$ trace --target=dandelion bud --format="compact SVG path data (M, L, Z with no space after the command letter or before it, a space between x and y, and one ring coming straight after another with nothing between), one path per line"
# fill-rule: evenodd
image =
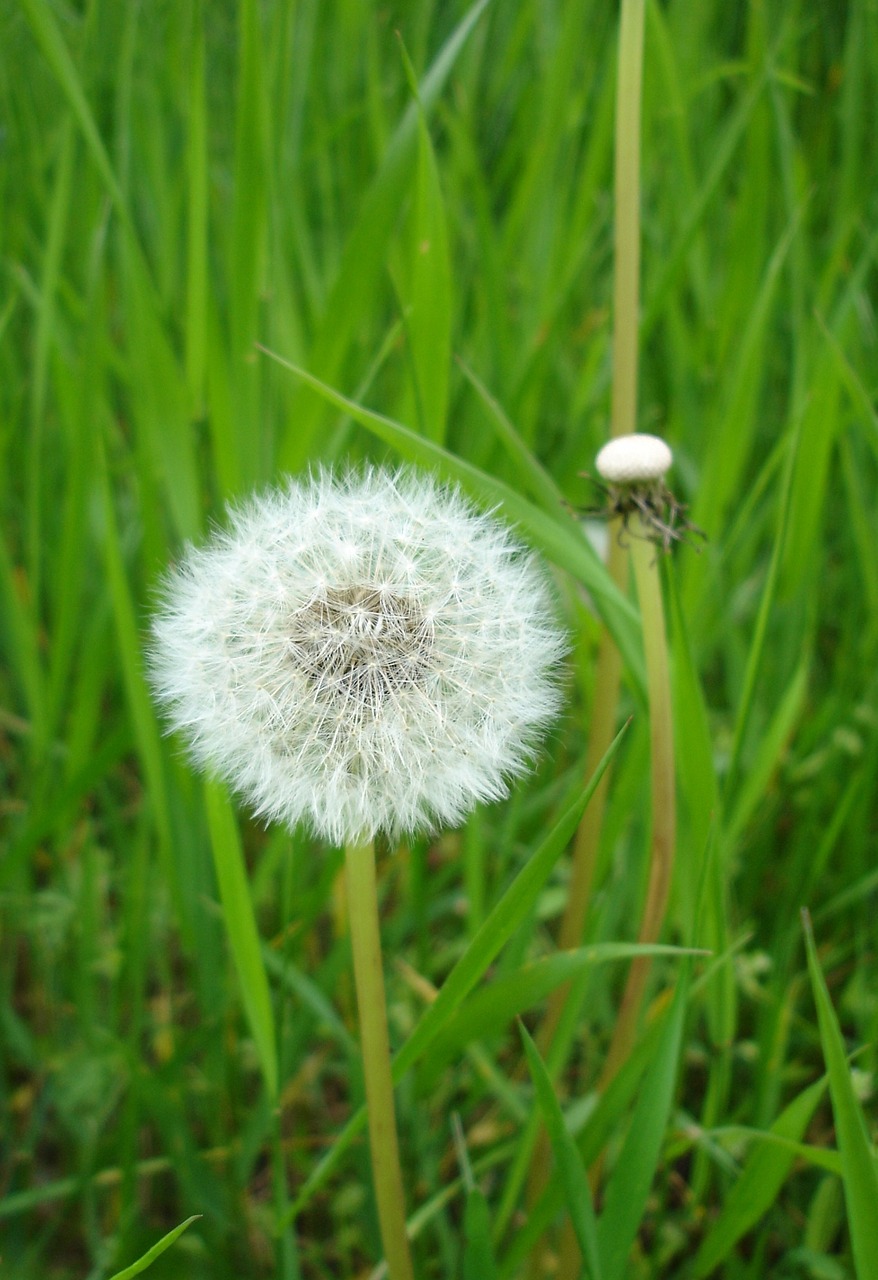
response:
M635 433L614 438L601 448L596 458L596 467L599 473L609 484L626 485L653 482L662 479L672 465L673 457L671 450L664 440L651 434Z
M477 801L498 799L532 759L537 740L558 708L557 667L566 643L556 623L550 589L538 563L495 518L478 512L459 492L417 472L370 470L340 478L323 471L264 494L232 513L230 530L216 532L204 548L191 548L165 582L161 607L154 621L150 669L156 697L198 764L219 776L249 801L258 814L291 825L301 822L338 845L458 822Z

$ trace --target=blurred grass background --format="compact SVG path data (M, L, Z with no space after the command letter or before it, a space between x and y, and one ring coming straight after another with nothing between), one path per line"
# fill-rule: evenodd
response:
M203 791L157 723L143 681L143 642L157 575L235 496L316 461L384 456L370 435L257 348L257 342L528 496L560 522L596 500L586 472L608 428L616 7L600 0L460 3L56 3L14 0L0 11L0 644L3 853L0 869L0 1229L2 1273L21 1280L108 1276L190 1212L204 1215L152 1269L156 1278L365 1276L379 1252L364 1145L355 1143L289 1229L288 1205L362 1097L345 939L332 928L337 853L240 818L278 1026L279 1122L264 1093L218 906ZM807 905L867 1116L875 1101L878 682L876 326L878 11L874 3L647 4L643 125L643 276L641 428L665 435L676 452L675 489L710 539L701 554L683 546L669 568L681 806L680 849L667 939L715 950L692 989L658 1174L626 1274L635 1277L852 1277L829 1098L811 1087L824 1069L798 914ZM582 771L597 625L569 578L558 577L578 634L568 709L540 770L503 806L478 812L462 832L415 845L384 865L385 937L393 1032L401 1042ZM424 1278L459 1275L462 1195L449 1115L456 1110L495 1228L499 1275L518 1275L516 1202L504 1194L533 1097L519 1069L521 1045L498 1000L469 1045L429 1056L399 1089L402 1142L414 1205L425 1207L417 1254ZM587 941L630 940L642 886L649 729L638 715L615 775ZM588 1148L587 1083L598 1071L625 971L599 966L582 992L583 1020L555 1087ZM565 889L562 865L495 966L494 981L549 952ZM753 1140L793 1101L783 1134L800 1149ZM624 1133L628 1102L620 1099L607 1132ZM679 966L656 967L659 996Z

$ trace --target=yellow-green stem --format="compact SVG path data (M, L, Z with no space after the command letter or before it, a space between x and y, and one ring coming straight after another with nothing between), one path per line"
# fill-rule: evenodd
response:
M630 434L636 430L637 406L640 244L640 128L643 48L644 0L622 0L621 6L615 131L614 214L614 268L612 422L612 436Z
M646 531L636 517L631 523L631 554L641 611L648 686L651 745L652 828L649 880L638 940L646 945L658 941L665 913L673 870L676 835L676 810L672 707L668 656L657 547L645 538ZM651 962L648 957L638 957L632 962L612 1040L599 1087L604 1089L628 1056L636 1035L639 1012Z
M635 516L630 522L631 556L641 611L647 674L651 744L651 791L652 825L649 878L638 941L647 945L659 940L672 878L676 837L676 807L672 709L668 656L657 547L645 537L646 531ZM596 1089L602 1094L627 1058L635 1042L640 1011L651 963L648 957L637 957L631 964L607 1057ZM565 1223L557 1272L558 1280L570 1280L580 1274L581 1263L578 1244L570 1225ZM601 1158L590 1172L593 1187L600 1181Z
M594 874L609 782L609 769L604 774L584 814L575 838L567 899L558 934L557 945L563 951L581 946ZM622 658L609 632L603 629L596 668L595 688L584 771L585 777L591 777L615 735ZM569 983L550 994L545 1020L540 1028L538 1044L544 1057L553 1041L569 990ZM619 585L623 587L628 563L627 553L617 542L613 525L608 569Z
M613 334L612 436L634 433L636 429L637 404L640 236L639 183L644 10L644 0L621 0L615 132L614 277ZM600 788L585 812L574 850L570 891L559 935L561 947L579 946L582 939L609 777L605 775ZM621 667L619 655L612 640L604 633L596 667L595 694L586 773L602 757L614 737ZM617 586L624 591L627 583L628 559L617 538L615 523L612 527L608 569ZM560 1015L561 1003L550 1011L550 1040Z
M615 129L614 204L613 376L610 430L613 437L636 432L637 412L640 245L640 126L642 87L644 0L621 0ZM610 775L606 773L583 817L574 846L569 893L559 932L559 946L564 950L581 944L589 904ZM596 666L594 699L586 764L586 777L607 750L615 732L622 659L607 631L603 632ZM545 1056L555 1036L569 991L566 986L552 996L538 1041ZM546 1182L548 1163L547 1143L544 1135L538 1145L528 1186L528 1204L534 1204ZM618 542L615 521L612 528L608 569L617 587L626 590L629 558ZM578 1274L578 1249L571 1230L564 1241L558 1280ZM538 1248L531 1254L530 1275L538 1274Z
M404 1198L395 1115L380 937L374 851L373 844L361 845L349 845L346 849L349 930L351 937L366 1091L371 1158L379 1221L389 1280L414 1280L406 1231Z

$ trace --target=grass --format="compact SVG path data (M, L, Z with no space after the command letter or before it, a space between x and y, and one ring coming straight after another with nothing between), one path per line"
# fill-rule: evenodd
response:
M585 587L623 652L623 714L635 713L615 760L584 946L632 942L645 888L650 762L637 612L610 583L567 510L595 505L586 472L609 431L616 8L593 0L439 5L67 4L19 0L0 15L3 163L0 167L0 759L4 832L0 879L0 1213L4 1270L18 1280L96 1280L124 1270L190 1215L201 1215L149 1268L157 1280L309 1280L369 1275L381 1252L371 1194L347 939L333 924L341 851L322 851L303 834L263 829L202 786L161 731L143 680L143 644L158 575L237 496L312 461L406 456L435 467L511 517L552 562L575 640L566 711L537 771L502 805L478 811L465 828L380 858L379 885L401 1144L418 1280L523 1275L533 1241L551 1255L577 1179L605 1153L594 1222L573 1212L606 1276L863 1279L875 1243L867 1208L874 1181L876 803L878 768L878 435L874 399L878 163L869 128L878 83L878 17L872 5L646 5L641 179L643 228L639 425L673 444L675 491L710 538L702 553L683 546L663 568L671 638L680 831L665 941L712 955L653 957L648 1016L632 1056L602 1096L594 1094L625 979L624 962L557 961L553 945L569 872L563 853L580 799L599 630ZM515 1015L535 1034L552 987L569 981L580 1008L560 1061L524 1053ZM559 1165L527 1221L521 1211L537 1113L549 1117ZM808 951L799 910L814 919ZM252 974L243 994L234 958Z

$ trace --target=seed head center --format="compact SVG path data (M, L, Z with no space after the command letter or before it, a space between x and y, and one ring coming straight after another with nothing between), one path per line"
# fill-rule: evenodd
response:
M387 588L365 587L328 589L292 616L289 635L291 661L317 690L330 696L376 708L386 699L420 682L433 650L432 627L414 601Z

